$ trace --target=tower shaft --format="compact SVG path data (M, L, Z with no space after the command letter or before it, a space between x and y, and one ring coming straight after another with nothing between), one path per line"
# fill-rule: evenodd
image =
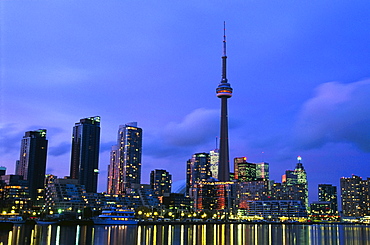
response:
M220 139L219 160L219 166L218 179L221 181L229 181L230 179L229 155L228 131L228 123L227 102L227 98L221 98L221 113L220 134Z

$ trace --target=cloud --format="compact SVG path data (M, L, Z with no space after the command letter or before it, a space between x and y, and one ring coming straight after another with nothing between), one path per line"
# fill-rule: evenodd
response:
M165 141L172 145L179 146L187 146L191 145L194 146L199 145L208 141L215 138L218 134L219 114L218 110L209 110L202 108L200 108L195 110L186 116L183 121L178 123L174 122L169 123L164 129L163 137Z
M214 142L215 138L218 134L219 120L219 114L218 110L212 110L203 108L199 108L186 115L184 119L180 122L171 122L166 125L158 132L145 133L144 148L143 154L156 158L189 155L193 154L196 149L201 148L202 145L206 145L210 142ZM209 151L208 147L203 151Z
M356 82L347 84L335 82L324 83L316 89L316 95L305 103L299 115L296 126L294 130L295 139L295 143L298 148L309 149L319 148L326 144L331 142L338 143L351 143L360 149L365 152L370 152L370 80Z
M24 132L20 131L15 124L6 124L0 126L0 153L5 154L10 153L14 153L18 151L18 155L20 148L21 144L21 140L24 134Z
M48 152L48 154L54 156L58 156L63 155L67 153L70 153L71 149L71 142L63 142L56 146L49 147Z
M100 152L110 151L112 150L112 146L117 144L118 143L114 141L110 141L108 142L100 143Z

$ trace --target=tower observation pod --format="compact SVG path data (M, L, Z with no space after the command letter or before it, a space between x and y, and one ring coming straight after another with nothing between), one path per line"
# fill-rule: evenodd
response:
M217 88L216 90L217 96L217 97L222 98L230 98L232 95L232 91L233 91L226 77L226 62L227 58L226 51L226 36L225 21L224 24L224 34L223 47L222 66L222 77L221 82Z

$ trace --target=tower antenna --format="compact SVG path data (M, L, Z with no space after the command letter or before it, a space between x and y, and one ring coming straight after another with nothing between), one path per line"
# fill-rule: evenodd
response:
M223 39L224 37L223 44L223 56L226 56L226 21L224 21L224 34Z

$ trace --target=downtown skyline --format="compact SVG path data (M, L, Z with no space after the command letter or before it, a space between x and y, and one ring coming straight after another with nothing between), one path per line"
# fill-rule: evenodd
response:
M219 101L213 90L220 80L223 20L227 21L228 61L228 77L235 91L229 103L229 132L230 162L236 157L247 157L249 162L270 162L271 179L280 182L285 170L294 168L299 154L307 173L310 193L317 193L317 184L331 184L339 186L339 178L353 174L369 177L370 114L369 47L367 41L370 36L368 14L369 4L364 1L348 4L329 1L322 3L255 3L250 1L222 6L212 6L210 2L200 3L109 3L103 6L81 3L48 3L46 7L41 2L33 3L2 1L1 39L2 67L1 80L1 150L0 165L8 167L7 174L15 173L15 161L19 159L20 142L25 131L47 128L49 146L46 172L61 177L69 175L72 130L74 122L84 117L101 115L101 151L99 163L100 174L98 191L105 191L110 148L115 144L117 126L135 120L143 129L142 183L149 183L149 174L154 169L164 169L172 174L174 182L185 178L186 161L196 152L208 152L215 148L215 139L219 134ZM310 201L318 199L316 194L310 194ZM86 11L83 16L77 14L82 10Z

